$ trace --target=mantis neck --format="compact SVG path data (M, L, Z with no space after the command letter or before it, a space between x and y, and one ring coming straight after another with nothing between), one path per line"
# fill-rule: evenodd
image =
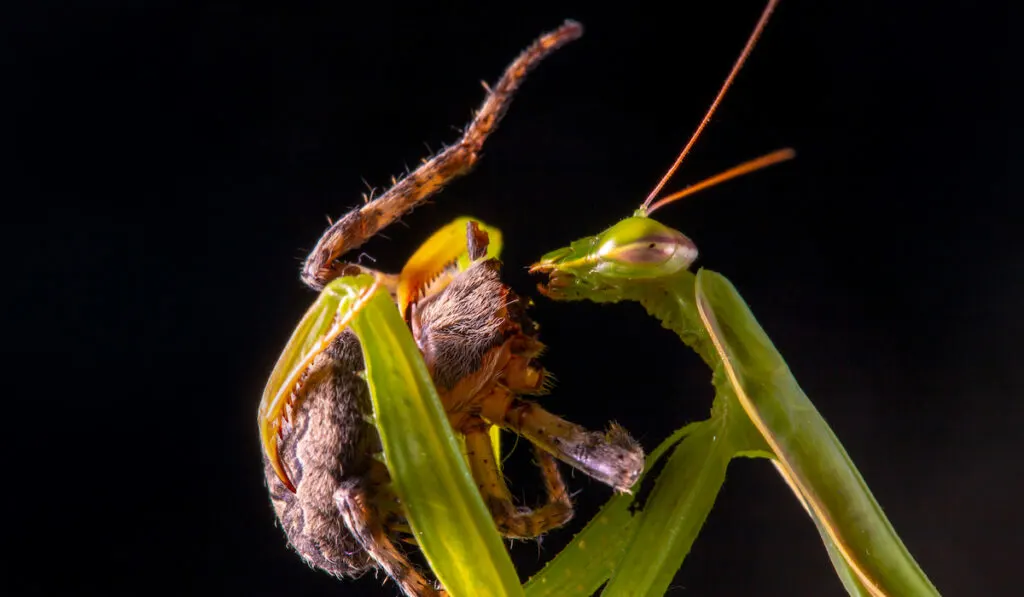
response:
M695 301L695 274L687 270L683 270L675 274L639 283L632 281L620 288L621 299L638 301L650 315L658 319L664 327L675 332L685 344L694 350L711 369L715 370L720 363L720 359L709 336L702 323Z

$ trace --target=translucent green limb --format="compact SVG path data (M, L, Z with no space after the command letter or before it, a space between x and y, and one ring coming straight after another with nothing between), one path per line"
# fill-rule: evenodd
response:
M731 283L719 274L702 269L697 275L696 296L701 317L723 362L724 368L741 404L776 456L779 471L810 513L831 551L839 554L854 576L854 587L871 595L938 595L937 591L900 540L861 476L830 428L798 385L784 361Z
M770 452L742 410L724 375L715 375L715 384L717 391L711 417L707 420L688 426L691 431L671 454L643 509L643 515L623 557L602 594L607 597L619 597L645 595L664 595L691 548L708 516L725 480L728 463L736 456L770 457Z
M402 503L414 535L433 571L451 596L510 596L523 594L514 568L490 515L477 489L414 339L394 303L385 291L371 293L351 319L351 327L361 342L376 423L395 491ZM375 283L371 276L333 280L327 287L344 286L347 292L363 296Z
M288 410L287 405L297 398L296 393L303 375L316 357L341 334L361 305L378 287L374 284L364 286L351 283L354 278L346 278L324 289L308 309L294 331L278 359L265 387L258 411L258 422L263 449L279 478L290 490L295 491L295 487L282 466L278 451L277 436Z
M637 528L626 549L625 553L602 594L609 597L663 594L688 553L700 529L703 525L725 480L726 469L733 452L727 434L723 434L725 426L721 420L702 421L670 456L662 474L658 479L644 508L644 515L637 521Z
M597 302L639 301L719 371L714 377L716 395L710 419L689 425L663 442L649 457L647 475L659 475L641 481L636 500L627 495L614 497L580 535L527 585L528 595L591 595L609 578L606 595L660 595L665 591L690 550L723 484L728 463L735 456L772 456L742 410L720 366L720 361L707 334L702 329L693 295L695 275L685 270L658 280L657 292L643 284L590 284L586 277L563 278L564 285L546 289L549 296L562 300L591 300ZM654 486L647 496L643 487Z
M818 526L841 580L852 595L936 594L935 590L903 546L838 441L807 399L735 290L719 275L701 271L697 276L685 269L697 252L687 237L650 219L635 216L619 222L598 235L581 239L542 257L530 270L548 275L548 283L538 286L543 293L556 300L589 300L595 302L636 301L700 355L714 372L718 393L715 406L735 404L736 420L744 419L762 438L763 448L735 455L769 456ZM637 567L634 579L643 594L657 594L674 570L673 562L681 563L693 539L688 531L662 541L663 559L644 556L640 531L636 531L628 552L639 549L641 555L629 556ZM666 469L657 483L671 484L672 475L693 475L703 466L710 467L705 477L695 476L694 480L713 479L724 466L704 449L694 447L699 437L695 436L679 450L679 461L690 458L694 468ZM678 497L693 506L663 513L667 516L696 515L704 497ZM608 590L631 584L613 578ZM646 565L650 569L641 575L639 568ZM621 563L628 573L629 561ZM858 530L867 524L869 533Z
M696 424L676 431L648 456L648 470L638 483L637 495L619 494L610 499L600 511L575 538L572 542L525 584L526 596L531 597L590 597L608 580L621 560L645 510L636 512L630 511L636 499L643 496L644 486L652 480L648 478L650 471L659 469L659 462L688 435L696 428Z
M665 440L648 458L648 469L635 495L614 496L571 543L526 584L528 597L546 597L560 595L585 597L592 595L608 580L604 595L662 595L691 548L723 484L728 462L735 456L770 457L767 447L740 408L724 375L715 377L717 393L710 419L686 426Z

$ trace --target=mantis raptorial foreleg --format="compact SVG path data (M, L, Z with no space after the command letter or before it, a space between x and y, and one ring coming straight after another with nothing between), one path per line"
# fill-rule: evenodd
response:
M260 411L260 428L266 444L265 467L274 505L288 537L307 561L334 574L354 574L373 565L381 568L410 595L429 597L440 595L390 539L396 531L390 524L403 516L386 467L373 458L380 447L372 429L369 391L357 372L363 365L356 336L348 327L377 293L385 293L378 278L368 276L360 278L340 278L333 281L306 315L281 358L272 378L278 385L269 387Z
M486 575L495 586L518 586L513 569L498 535L486 535L495 527L483 502L469 478L437 394L411 334L379 277L365 275L332 279L303 318L274 368L260 407L259 424L264 446L265 472L278 516L293 545L308 562L336 575L356 575L375 567L384 570L410 597L444 595L433 587L394 544L411 529L439 578L455 594L469 594L467 571ZM466 534L454 539L438 528L458 528ZM376 459L382 447L387 466ZM428 463L423 460L426 454L435 455Z

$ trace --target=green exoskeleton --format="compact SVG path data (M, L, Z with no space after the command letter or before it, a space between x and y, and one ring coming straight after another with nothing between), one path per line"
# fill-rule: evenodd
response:
M574 510L556 458L621 492L629 492L644 468L644 451L624 430L613 423L606 432L592 432L552 414L525 397L547 392L547 374L537 359L543 349L525 305L500 279L500 232L464 217L437 232L412 255L399 275L389 275L339 261L340 257L471 169L527 72L548 54L582 34L578 23L570 22L538 39L508 67L459 141L428 160L378 198L347 214L325 232L303 267L303 281L322 292L293 332L266 385L258 415L267 481L276 513L292 545L308 563L340 577L381 568L408 596L505 594L522 590L495 528L506 538L534 538L567 523ZM494 439L499 427L531 441L549 499L535 510L516 506L506 485ZM445 589L439 589L409 562L395 540L418 543Z
M547 277L538 289L553 300L607 302L636 301L698 354L712 371L716 394L709 419L688 425L664 442L649 458L649 466L664 457L664 468L644 501L626 495L614 498L565 551L527 584L528 596L590 595L604 584L603 596L663 594L688 553L724 481L727 464L736 456L767 458L773 463L816 525L843 584L851 595L892 596L938 594L906 549L838 440L804 393L734 287L723 276L707 270L689 271L698 254L695 244L682 233L650 218L650 214L661 206L725 180L791 158L792 150L779 150L661 199L655 199L695 142L762 31L778 0L770 0L759 23L707 114L672 167L634 214L601 232L544 255L530 270Z

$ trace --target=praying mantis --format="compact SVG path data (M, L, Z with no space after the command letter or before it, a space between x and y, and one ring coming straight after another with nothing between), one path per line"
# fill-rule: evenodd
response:
M778 0L769 1L746 45L705 116L676 160L635 213L596 235L585 237L541 257L530 269L548 278L537 288L553 300L609 303L636 301L698 355L712 371L716 394L709 419L683 427L652 453L649 463L671 454L640 514L632 501L620 496L613 499L567 549L527 584L527 595L588 595L604 584L604 595L663 594L689 550L724 481L728 462L737 456L769 459L816 525L844 587L852 596L933 595L939 594L904 546L835 435L808 399L735 287L722 275L702 269L695 274L688 269L698 256L695 244L682 233L650 218L652 211L723 181L793 158L796 153L786 148L743 164L661 199L657 197L694 145L761 34ZM581 551L587 542L605 551L606 560Z
M324 290L295 332L269 384L260 422L273 420L290 387L301 382L311 363L348 329L359 339L373 414L396 497L404 507L412 534L449 595L589 595L605 584L605 595L662 594L685 558L721 487L729 460L738 456L769 459L816 524L846 590L853 595L924 595L938 594L896 535L839 442L802 391L735 288L723 276L707 270L689 271L698 254L695 244L682 233L649 217L663 205L723 181L794 157L792 150L776 151L661 199L657 197L696 141L763 30L778 0L770 0L747 44L697 131L643 205L634 214L601 232L544 255L529 269L547 278L538 289L553 301L637 302L699 355L712 371L716 394L709 419L683 427L649 455L646 470L664 459L664 466L642 504L627 491L615 496L572 543L524 586L520 586L470 469L406 315L410 299L401 282L335 262L349 247L335 241L323 258L308 260L305 277ZM485 255L496 229L486 227L482 243L479 236L480 224L467 223L466 243L450 256L463 271ZM279 430L265 423L264 440ZM638 480L633 477L619 489L627 490ZM369 235L380 228L371 217Z

